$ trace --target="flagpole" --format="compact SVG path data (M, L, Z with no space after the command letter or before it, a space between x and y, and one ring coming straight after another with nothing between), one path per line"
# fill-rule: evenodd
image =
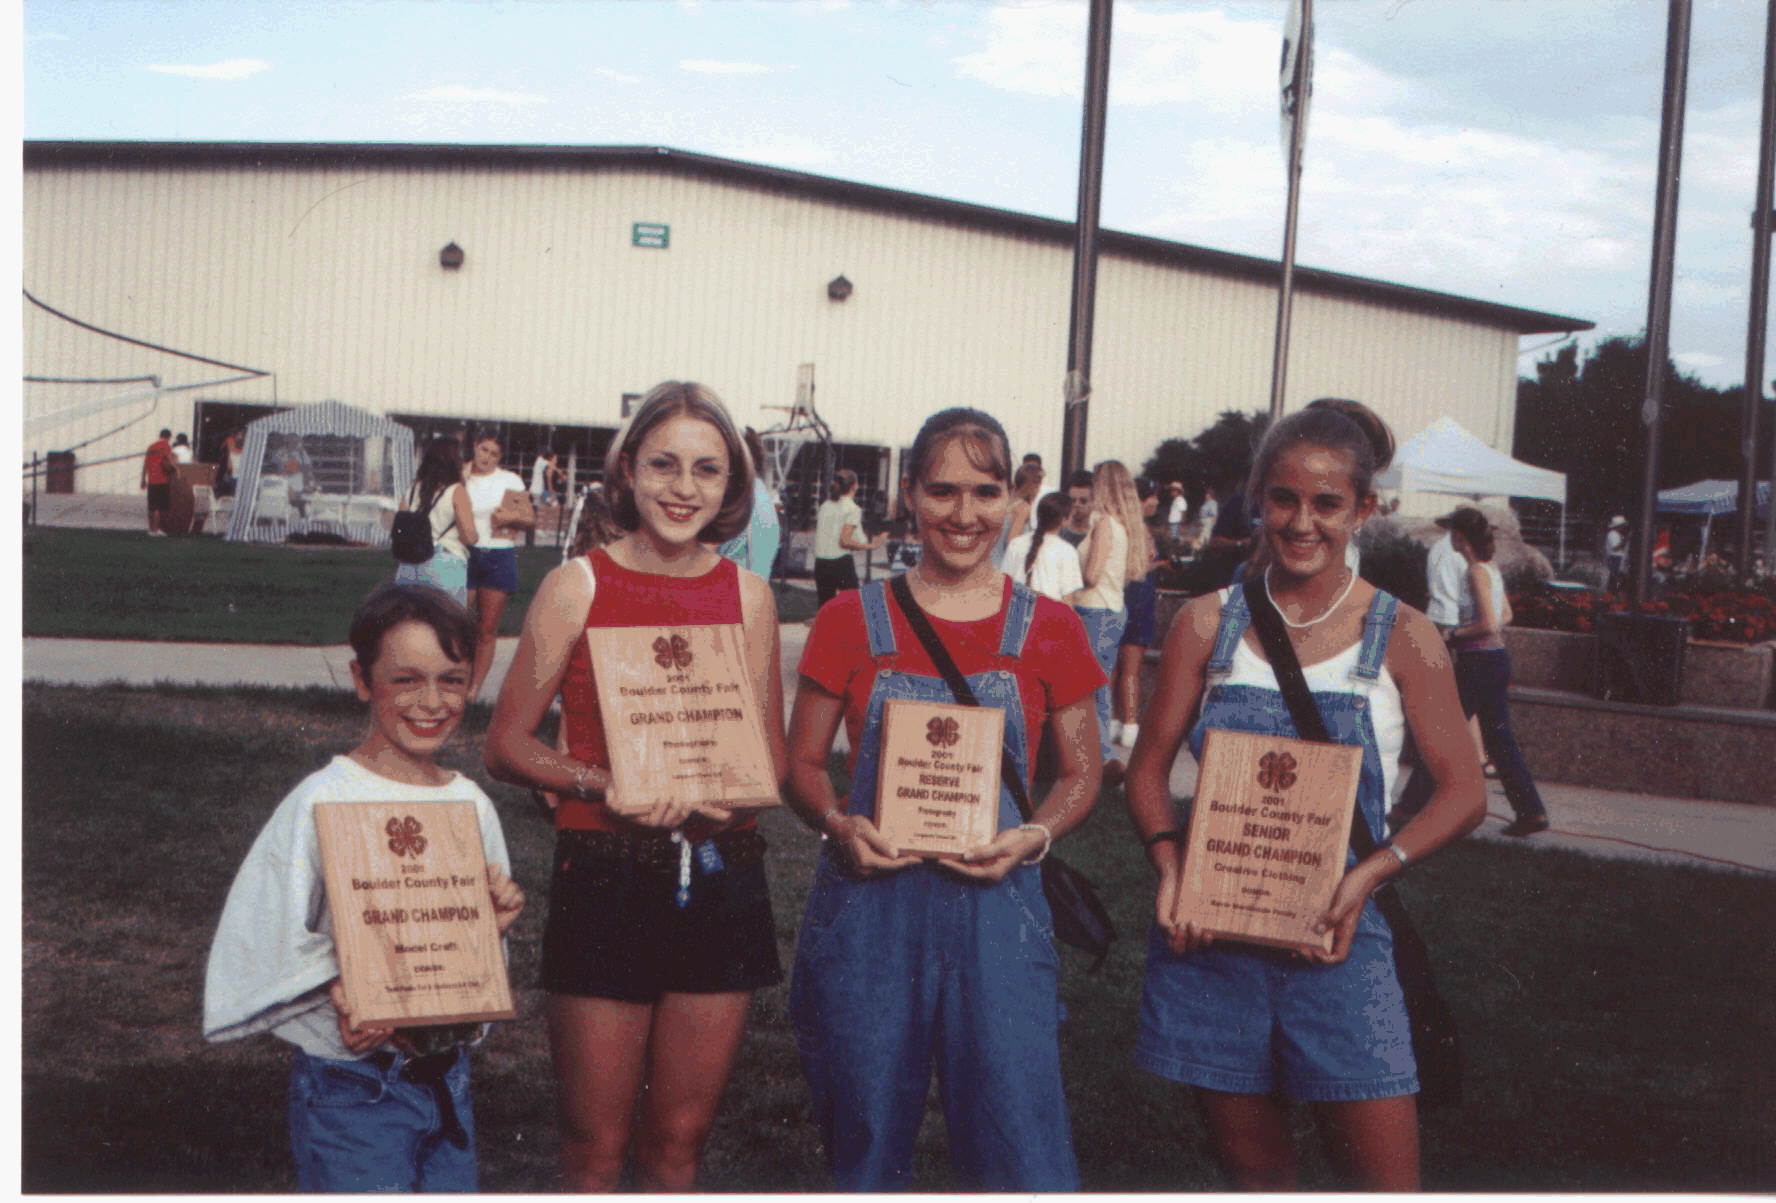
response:
M1301 17L1296 37L1294 69L1290 86L1294 100L1290 126L1287 172L1288 188L1286 217L1273 357L1272 385L1269 410L1271 423L1277 421L1283 414L1292 311L1294 266L1298 216L1301 163L1311 51L1313 0L1299 0Z
M1091 0L1089 11L1087 65L1076 221L1076 233L1064 396L1061 475L1058 485L1064 492L1070 474L1085 467L1096 275L1113 0Z
M1758 172L1752 223L1753 250L1745 366L1742 421L1742 471L1738 513L1739 523L1737 570L1741 580L1750 581L1753 564L1753 530L1756 514L1758 421L1764 395L1765 338L1770 275L1773 191L1776 187L1776 0L1767 5L1763 100ZM1772 497L1765 523L1764 557L1766 572L1776 572L1776 496ZM1771 469L1776 477L1776 452Z

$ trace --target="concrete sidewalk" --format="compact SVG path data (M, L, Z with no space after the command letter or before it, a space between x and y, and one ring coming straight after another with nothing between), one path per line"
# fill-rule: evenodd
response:
M1776 872L1776 807L1602 790L1566 784L1538 783L1554 824L1551 831L1513 842L1533 847L1563 847L1595 855ZM178 684L351 687L349 646L303 647L264 645L165 643L29 638L23 641L23 680L60 684L93 685L116 682L133 685ZM781 627L784 697L793 698L796 669L809 631L800 623ZM1498 782L1488 782L1489 816L1477 838L1508 839L1499 833L1511 814ZM496 697L518 642L509 636L499 641L484 698ZM1195 765L1189 756L1179 756L1172 778L1173 793L1180 796L1194 793Z

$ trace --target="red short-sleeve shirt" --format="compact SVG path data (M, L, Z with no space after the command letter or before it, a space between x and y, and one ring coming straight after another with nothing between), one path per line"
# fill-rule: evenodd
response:
M167 469L167 463L171 456L171 445L166 439L159 439L148 448L144 456L144 469L147 483L154 485L170 483Z
M890 595L889 607L897 651L885 662L873 661L859 593L847 590L820 609L800 662L798 673L845 701L844 715L853 770L876 673L886 668L935 677L940 675ZM1027 763L1033 765L1048 714L1089 696L1107 681L1091 651L1082 622L1070 606L1039 596L1022 658L1013 669L1021 697L1028 740ZM964 675L1002 668L998 653L1004 616L1013 583L1005 577L1000 611L989 618L955 623L929 614L930 623Z

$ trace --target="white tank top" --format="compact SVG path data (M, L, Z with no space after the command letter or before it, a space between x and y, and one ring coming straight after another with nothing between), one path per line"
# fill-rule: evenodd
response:
M1385 664L1369 697L1369 712L1384 776L1386 804L1391 805L1399 775L1399 763L1406 732L1405 714L1397 683ZM1361 647L1361 639L1344 651L1312 665L1303 665L1303 673L1310 690L1315 693L1352 692L1350 675L1357 663ZM1278 685L1270 665L1257 654L1242 636L1234 655L1231 674L1220 683L1252 686L1277 691Z

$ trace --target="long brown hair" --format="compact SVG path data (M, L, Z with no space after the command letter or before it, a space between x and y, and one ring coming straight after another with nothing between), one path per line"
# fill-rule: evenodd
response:
M750 521L754 474L751 461L737 427L715 391L695 382L666 381L654 387L643 399L608 449L605 487L613 520L626 531L638 530L641 517L635 503L631 475L633 471L632 454L655 427L680 414L705 421L717 429L726 448L729 462L729 476L720 511L697 535L700 542L722 543L744 530Z
M1139 496L1127 467L1117 460L1105 460L1094 466L1092 480L1092 503L1095 511L1120 523L1127 536L1127 549L1123 571L1124 582L1139 580L1146 575L1153 552L1153 544L1145 523Z

